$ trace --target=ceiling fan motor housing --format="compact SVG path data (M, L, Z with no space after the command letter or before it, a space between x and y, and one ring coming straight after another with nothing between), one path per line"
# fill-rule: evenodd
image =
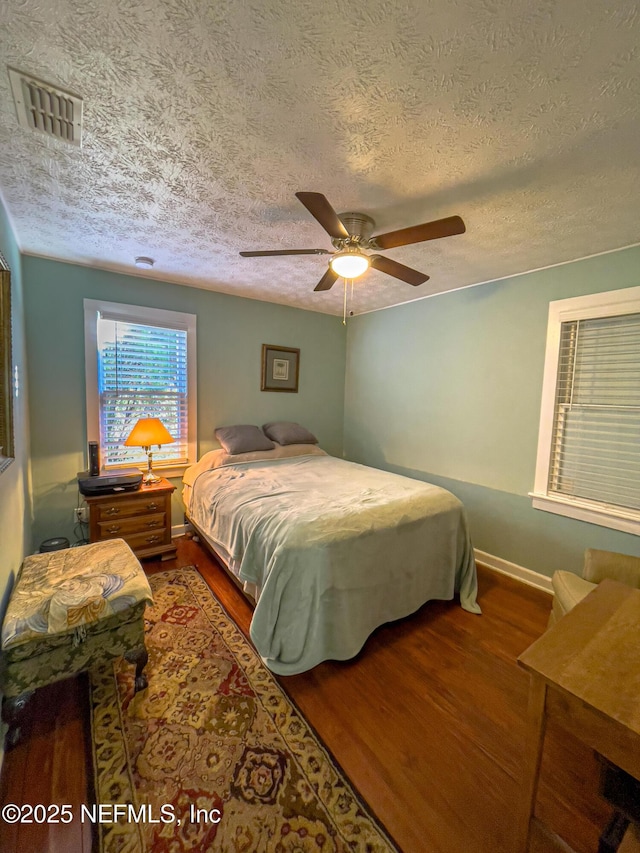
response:
M349 234L349 238L332 238L331 242L335 248L340 249L350 246L358 246L366 248L375 226L375 222L372 218L365 214L357 212L346 212L338 215L340 220Z

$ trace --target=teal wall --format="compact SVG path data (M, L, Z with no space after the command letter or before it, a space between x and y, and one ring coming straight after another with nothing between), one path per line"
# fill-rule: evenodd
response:
M345 452L349 459L437 483L458 495L466 504L475 548L549 576L560 567L579 572L585 547L596 547L640 555L639 537L532 509L528 492L533 489L549 301L640 285L640 248L636 247L562 266L449 293L359 317L349 322L345 397Z
M310 426L328 451L341 456L343 448L350 459L438 483L461 497L467 508L475 547L549 576L559 567L580 571L584 547L598 547L640 555L639 537L532 509L528 492L533 488L548 308L552 300L640 284L640 247L446 294L351 319L346 338L339 318L146 279L24 256L21 275L15 276L19 352L24 347L20 329L24 289L31 445L33 545L53 535L73 536L72 509L77 499L75 473L86 465L83 297L192 312L198 316L198 418L200 454L216 446L212 429L221 424L291 418ZM24 520L27 468L24 394L19 406L21 425L21 461L0 478L0 538L2 551L11 555L2 568L4 579L20 560L29 526ZM280 394L259 391L260 354L263 342L301 348L300 393ZM3 252L19 271L20 259L6 220L0 220ZM174 525L183 519L178 492L174 497Z
M0 198L0 249L11 271L12 327L13 364L17 371L18 383L18 392L14 399L13 409L15 444L15 459L0 475L0 616L1 620L14 577L25 555L30 548L31 530L28 491L28 468L29 446L27 405L25 376L26 372L24 322L23 291L20 256L16 240L3 203Z
M34 518L33 543L37 546L44 538L61 535L73 538L73 508L77 502L76 472L86 467L86 432L83 298L93 298L197 314L198 386L198 434L200 455L216 446L213 433L216 426L235 423L262 423L271 420L293 420L304 424L318 436L321 445L330 453L341 455L343 443L343 413L346 336L340 318L153 280L24 256L23 263L31 429L31 451ZM299 394L260 392L261 345L265 343L301 348ZM173 524L183 523L179 478L173 504Z

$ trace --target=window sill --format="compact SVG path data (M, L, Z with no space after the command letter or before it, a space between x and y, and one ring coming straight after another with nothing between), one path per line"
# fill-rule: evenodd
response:
M7 457L0 455L0 474L4 472L10 465L14 461L14 457Z
M188 463L176 466L169 466L153 465L153 472L167 479L182 479L185 472L193 463ZM143 471L146 471L146 467Z
M165 466L159 463L154 464L152 470L155 475L168 479L181 479L188 468L195 463L190 462L177 465ZM144 475L147 470L146 464L133 464L119 466L112 466L102 469L100 473L116 473L120 470L135 468L139 469Z
M532 505L536 509L561 515L585 522L602 526L636 535L640 534L640 513L631 510L627 511L593 503L566 499L532 492L528 494L532 499Z

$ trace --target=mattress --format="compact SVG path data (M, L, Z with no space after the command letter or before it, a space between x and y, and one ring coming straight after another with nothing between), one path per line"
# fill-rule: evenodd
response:
M223 549L241 582L254 584L257 600L251 625L251 638L270 669L281 674L296 674L328 659L345 660L357 654L373 630L380 625L409 615L430 599L450 600L458 592L462 608L478 614L476 569L462 502L449 492L430 484L331 457L315 450L290 458L238 461L209 467L201 462L195 471L185 473L185 497L189 516L212 545Z

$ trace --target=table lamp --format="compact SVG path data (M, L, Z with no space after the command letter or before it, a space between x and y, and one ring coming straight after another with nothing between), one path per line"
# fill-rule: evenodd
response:
M161 478L152 473L152 456L151 445L160 445L176 442L158 418L141 418L137 422L130 434L124 442L125 446L140 446L146 452L148 466L147 471L143 478L145 485L159 482Z

